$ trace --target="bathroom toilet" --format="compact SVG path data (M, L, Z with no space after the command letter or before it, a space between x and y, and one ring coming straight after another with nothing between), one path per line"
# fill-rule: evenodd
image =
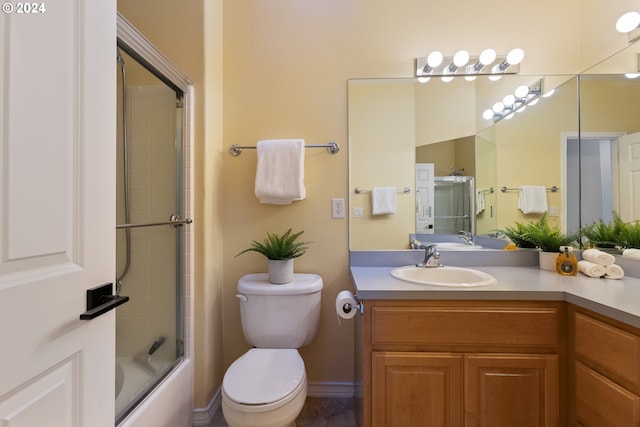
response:
M224 375L222 387L222 408L224 417L229 427L284 427L295 426L295 420L301 411L307 397L307 380L304 362L297 349L311 343L316 335L319 323L321 292L323 286L322 277L312 274L295 274L293 282L286 284L270 284L266 274L248 274L239 280L237 297L240 301L241 321L244 335L248 343L254 347L233 362Z

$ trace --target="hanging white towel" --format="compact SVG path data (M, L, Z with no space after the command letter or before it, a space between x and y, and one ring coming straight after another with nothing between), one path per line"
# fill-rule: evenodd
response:
M525 185L520 188L518 204L518 208L525 214L537 214L547 212L547 199L546 188L543 186L531 186Z
M306 193L304 182L304 139L290 139L288 140L265 140L257 142L257 162L255 184L255 194L259 199L261 203L282 205L289 204L293 201L305 199Z
M485 207L485 203L484 190L480 189L476 189L476 214L479 214L484 211Z
M395 214L396 210L396 194L397 192L396 187L373 187L371 193L372 215L380 215Z

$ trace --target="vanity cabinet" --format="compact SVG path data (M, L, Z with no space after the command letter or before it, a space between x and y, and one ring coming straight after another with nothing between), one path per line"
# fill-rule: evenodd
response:
M572 347L571 364L573 409L572 413L573 425L584 427L610 427L640 426L640 330L628 325L578 307L569 306L569 326L573 340Z
M363 422L366 427L475 426L509 427L516 426L558 426L562 424L561 391L564 387L561 372L566 357L564 329L566 306L561 302L493 301L378 300L365 301L362 331L363 377Z

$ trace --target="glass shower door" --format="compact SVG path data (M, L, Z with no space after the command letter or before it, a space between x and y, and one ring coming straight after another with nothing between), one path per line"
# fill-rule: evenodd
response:
M121 47L118 56L118 83L117 246L116 288L118 292L130 297L130 302L116 311L116 423L120 422L171 370L183 356L183 332L181 302L183 226L190 220L180 220L179 214L183 211L182 200L182 93L141 64Z

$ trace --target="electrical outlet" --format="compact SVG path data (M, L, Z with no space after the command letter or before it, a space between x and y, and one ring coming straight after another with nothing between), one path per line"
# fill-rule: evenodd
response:
M343 198L336 198L332 199L332 218L335 219L340 219L345 218L345 202Z
M557 206L549 206L548 212L548 216L551 217L558 217L559 215L559 207Z

